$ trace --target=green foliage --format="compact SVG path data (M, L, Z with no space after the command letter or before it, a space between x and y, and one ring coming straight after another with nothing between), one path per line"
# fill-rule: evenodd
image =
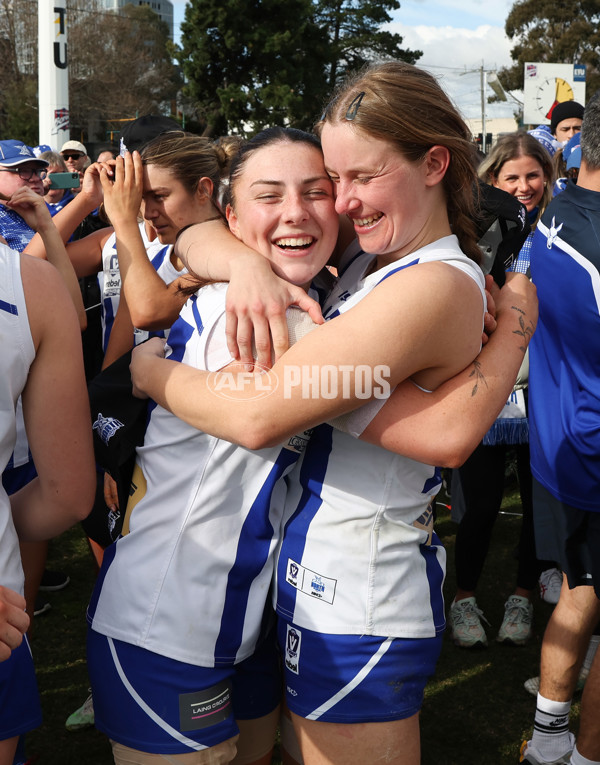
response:
M587 92L591 94L600 87L600 0L517 0L508 15L505 26L507 36L516 43L511 51L511 57L517 63L500 71L499 76L504 88L510 90L522 89L524 65L526 61L556 63L582 63L587 65Z
M366 0L192 0L186 7L185 21L182 25L182 43L178 57L187 81L184 92L188 108L192 108L206 135L218 135L233 131L251 135L267 125L280 124L309 129L319 115L332 88L346 72L359 67L368 61L391 57L414 62L421 54L417 51L405 51L400 48L402 37L379 29L391 19L387 10L399 8L397 0L382 2Z
M402 42L402 36L380 29L392 20L389 11L399 10L400 6L399 0L389 0L385 3L374 0L316 0L316 20L320 27L328 32L329 40L329 58L327 80L330 92L348 72L355 71L367 63L383 59L398 59L414 64L422 55L421 51L403 50L400 46Z

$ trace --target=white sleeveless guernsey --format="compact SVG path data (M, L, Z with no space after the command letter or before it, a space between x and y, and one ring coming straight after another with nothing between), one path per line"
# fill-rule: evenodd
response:
M437 635L445 627L442 587L445 571L445 552L433 529L432 503L440 487L440 470L359 440L326 424L315 429L303 458L292 473L285 514L286 524L277 567L276 611L296 625L324 633L423 638ZM372 260L354 244L345 256L346 265L322 312L329 319L348 310L385 279L401 269L426 262L442 261L462 270L479 285L482 296L482 325L485 302L483 274L477 265L460 251L456 237L450 235L363 278Z

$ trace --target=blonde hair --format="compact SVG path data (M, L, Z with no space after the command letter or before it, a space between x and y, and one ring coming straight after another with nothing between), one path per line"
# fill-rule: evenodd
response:
M545 182L544 192L540 201L538 214L532 226L534 228L552 198L554 173L553 162L551 156L541 143L526 132L519 131L501 137L494 145L490 152L479 168L479 177L484 181L490 184L496 181L503 165L508 161L524 156L531 157L539 163L543 171Z
M390 144L409 161L420 162L432 146L438 145L446 147L450 153L450 163L442 182L445 193L449 220L463 251L472 259L479 263L481 254L477 245L476 216L477 177L476 172L476 151L469 128L435 78L426 71L402 62L390 62L369 66L343 83L325 110L316 128L319 133L323 123L348 121L367 134Z

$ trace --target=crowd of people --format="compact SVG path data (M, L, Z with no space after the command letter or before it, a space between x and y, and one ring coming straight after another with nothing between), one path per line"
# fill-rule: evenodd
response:
M369 66L340 85L311 133L272 126L248 140L192 136L170 118L148 115L126 125L118 157L103 151L93 163L81 141L31 148L15 138L0 140L0 336L5 357L0 438L3 462L0 616L0 765L25 764L25 734L41 722L28 634L44 577L48 539L81 521L98 575L87 609L90 697L66 722L74 730L92 723L109 738L115 765L160 763L269 765L278 729L284 764L420 763L419 715L427 681L435 672L447 620L442 592L447 556L435 530L435 498L442 485L441 467L452 469L452 508L458 527L455 557L457 593L448 610L449 632L457 646L470 649L488 644L475 594L503 496L508 457L516 460L523 512L515 591L509 595L497 640L518 647L530 639L535 589L556 604L543 641L540 676L527 681L538 697L532 739L522 744L521 761L537 765L600 764L600 732L594 709L600 687L593 635L600 620L596 475L598 257L593 250L600 178L600 102L558 104L549 127L503 136L485 159L478 156L467 126L434 77L417 67L397 62ZM586 678L577 742L567 723L570 701ZM137 435L122 454L130 418ZM492 240L493 266L482 255ZM98 409L93 390L105 394Z

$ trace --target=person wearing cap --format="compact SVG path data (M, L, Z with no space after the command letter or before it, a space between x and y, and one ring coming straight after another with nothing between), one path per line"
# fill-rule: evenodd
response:
M63 144L60 153L62 156L69 172L78 172L80 176L80 180L82 183L84 173L86 168L89 164L89 159L86 148L81 142L70 140Z
M584 111L584 107L576 101L571 100L558 103L552 111L550 129L557 141L564 143L581 130Z
M46 175L47 161L36 156L31 148L20 141L11 139L0 142L0 234L11 248L22 252L36 233L16 211L10 209L1 203L10 198L20 187L27 187L42 197L45 191L43 181Z

